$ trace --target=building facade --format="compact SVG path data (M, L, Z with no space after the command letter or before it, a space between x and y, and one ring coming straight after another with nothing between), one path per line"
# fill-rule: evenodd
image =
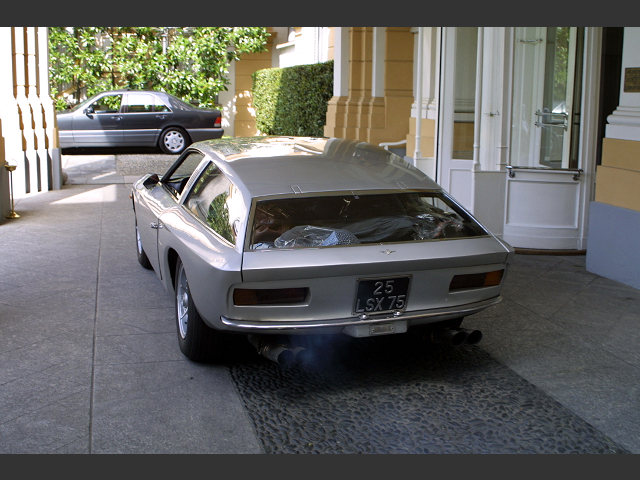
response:
M639 228L640 156L640 82L640 28L565 27L336 27L334 33L334 96L329 103L325 135L359 139L403 149L407 159L437 181L493 231L521 251L586 253L589 270L640 288ZM611 249L613 236L617 246Z
M258 134L251 97L252 73L259 69L334 60L334 96L329 101L324 132L327 136L357 139L391 147L442 185L489 228L521 251L585 253L590 271L640 288L640 49L640 27L269 27L270 39L267 52L247 55L230 66L228 91L220 94L226 136L250 136ZM42 191L59 186L59 154L53 106L48 93L46 27L4 27L0 29L0 61L11 74L0 77L0 162L16 165L12 180L17 194ZM0 167L0 207L3 221L9 207L8 171Z
M46 27L0 27L0 63L3 73L0 77L0 223L4 222L11 208L10 197L12 184L14 197L61 187L60 155L53 102L49 94L48 69L48 36ZM5 164L16 167L11 173L5 168Z

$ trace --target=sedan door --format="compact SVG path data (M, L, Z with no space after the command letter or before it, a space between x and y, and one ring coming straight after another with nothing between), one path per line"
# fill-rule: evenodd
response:
M73 120L73 138L76 146L103 146L107 147L114 146L118 146L122 144L122 122L123 116L120 110L122 102L122 93L115 93L103 95L99 97L82 111L77 113Z
M141 146L155 146L159 135L168 117L171 113L167 106L154 94L145 92L130 92L125 95L123 106L123 118L122 122L123 136L124 143L128 145Z

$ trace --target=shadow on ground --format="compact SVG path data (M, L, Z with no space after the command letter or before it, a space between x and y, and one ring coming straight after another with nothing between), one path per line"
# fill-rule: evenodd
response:
M430 344L417 334L362 339L336 338L314 349L315 356L311 364L285 369L257 355L242 354L233 359L230 370L266 453L435 453L628 453L596 429L490 356L478 346L454 347Z

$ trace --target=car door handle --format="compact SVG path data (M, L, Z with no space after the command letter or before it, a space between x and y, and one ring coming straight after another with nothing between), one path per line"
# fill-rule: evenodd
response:
M114 115L116 116L112 116L112 119L119 121L122 120L123 117L120 115Z
M164 227L165 226L161 223L163 222L158 221L157 223L151 223L150 226L153 229L160 229Z
M158 114L154 116L158 119L162 119L166 118L166 114Z

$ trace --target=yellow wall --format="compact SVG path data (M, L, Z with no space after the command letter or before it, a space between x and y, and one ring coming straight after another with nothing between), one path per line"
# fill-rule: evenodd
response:
M640 211L640 142L636 141L603 138L602 164L597 167L596 180L596 190L595 201L633 210Z
M255 113L252 102L252 75L255 71L266 68L271 68L272 64L272 47L274 44L275 36L269 28L268 31L273 34L268 38L267 51L260 53L247 54L242 56L235 66L235 107L236 111L234 121L234 131L236 137L254 136L260 134L256 128Z
M421 122L420 149L420 153L421 157L435 157L435 147L436 141L435 137L436 131L436 124L435 120L423 118ZM409 123L409 131L406 136L407 144L406 154L409 156L413 156L415 151L416 139L416 118L411 116Z
M373 29L369 27L350 27L349 76L348 96L343 97L334 97L329 101L324 134L329 137L340 137L365 141L375 144L383 142L396 142L405 138L409 130L410 111L413 100L413 35L408 27L386 27L385 32L386 37L384 59L384 77L385 85L383 97L371 97L372 74Z

